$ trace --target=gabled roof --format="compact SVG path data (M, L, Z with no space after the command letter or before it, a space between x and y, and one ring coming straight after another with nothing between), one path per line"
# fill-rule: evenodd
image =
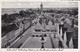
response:
M42 25L38 22L37 23L35 26L35 29L43 29Z

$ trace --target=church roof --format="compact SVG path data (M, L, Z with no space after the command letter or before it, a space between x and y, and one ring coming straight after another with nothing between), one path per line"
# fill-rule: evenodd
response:
M42 25L38 22L37 23L35 26L35 29L43 29Z

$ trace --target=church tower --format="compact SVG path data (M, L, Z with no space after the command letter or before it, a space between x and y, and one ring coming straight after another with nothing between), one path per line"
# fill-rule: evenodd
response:
M40 9L41 7L41 12L43 12L43 4L41 2Z
M40 12L42 16L43 14L43 4L41 2L40 7Z

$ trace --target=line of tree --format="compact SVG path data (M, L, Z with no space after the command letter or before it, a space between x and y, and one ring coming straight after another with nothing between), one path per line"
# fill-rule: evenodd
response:
M4 21L6 23L10 23L16 20L17 17L23 18L24 17L28 18L28 17L32 16L30 15L34 13L33 12L29 10L30 11L25 10L27 11L22 10L20 11L19 12L19 13L7 14L6 12L3 16L2 14L2 21Z

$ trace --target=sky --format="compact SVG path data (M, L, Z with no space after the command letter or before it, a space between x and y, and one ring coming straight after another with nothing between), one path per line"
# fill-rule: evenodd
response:
M21 10L25 10L28 8L40 8L40 6L41 2L3 2L2 5L3 10L2 8L2 14L9 13L7 14L17 13ZM43 6L43 8L71 8L78 7L78 3L76 2L42 2ZM23 8L24 9L22 9L22 8Z
M40 8L40 6L41 2L3 2L2 4L2 8ZM44 8L71 8L78 7L78 3L76 2L42 2Z

